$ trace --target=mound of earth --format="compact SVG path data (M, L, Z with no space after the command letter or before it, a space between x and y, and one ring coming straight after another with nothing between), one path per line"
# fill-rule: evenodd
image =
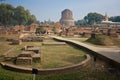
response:
M85 41L96 45L112 46L120 46L120 39L118 38L108 36L100 34L96 34L96 37L95 38L91 38L91 37Z

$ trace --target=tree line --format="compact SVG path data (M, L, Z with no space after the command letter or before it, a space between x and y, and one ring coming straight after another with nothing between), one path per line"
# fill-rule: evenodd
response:
M39 23L39 21L37 21L35 16L31 14L29 10L25 9L23 6L19 6L15 7L10 4L1 3L0 6L0 26L7 26L22 25L30 25L32 23ZM102 14L94 12L95 13L88 13L83 19L76 21L75 20L75 24L79 26L82 25L92 25L98 23L100 23L104 18L104 16ZM115 22L120 22L120 16L112 16L114 17L110 17L109 20Z
M104 20L105 15L104 17L102 14L94 12L95 13L88 13L83 19L76 21L75 20L75 24L79 26L82 25L92 25L98 23L99 23L103 20ZM114 17L109 17L109 20L115 22L120 22L120 16L112 16Z
M7 26L22 25L31 25L29 24L33 23L37 21L35 16L31 14L29 10L26 10L23 6L19 6L15 7L10 4L1 3L0 6L0 26Z

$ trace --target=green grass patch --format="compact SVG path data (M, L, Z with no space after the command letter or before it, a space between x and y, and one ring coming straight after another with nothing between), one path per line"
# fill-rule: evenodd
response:
M26 74L22 73L14 72L7 70L3 69L0 65L0 80L32 80L32 75L30 74Z

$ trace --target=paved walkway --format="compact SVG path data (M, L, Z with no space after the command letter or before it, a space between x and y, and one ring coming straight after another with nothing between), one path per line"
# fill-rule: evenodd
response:
M92 46L81 42L76 41L63 38L54 36L50 36L53 38L55 38L61 40L72 42L79 45L84 47L95 52L108 58L118 63L120 63L120 48L105 48Z

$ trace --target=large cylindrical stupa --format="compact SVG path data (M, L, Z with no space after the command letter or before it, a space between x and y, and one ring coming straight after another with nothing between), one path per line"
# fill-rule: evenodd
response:
M61 16L60 22L62 25L69 26L74 26L74 21L72 11L68 9L66 9L62 11Z

